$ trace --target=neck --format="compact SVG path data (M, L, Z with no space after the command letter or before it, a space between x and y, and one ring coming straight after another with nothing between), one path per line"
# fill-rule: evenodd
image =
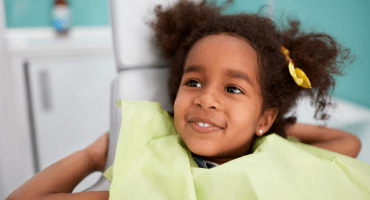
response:
M220 156L213 156L211 157L199 155L192 152L191 151L192 156L196 157L200 159L215 163L219 164L220 165L225 163L243 156L248 155L253 153L251 149L252 148L250 144L247 149L247 151L244 150L242 153L242 151L238 153L234 153L230 155Z
M251 141L250 141L243 147L233 152L228 153L228 155L222 156L215 156L209 157L196 154L192 152L191 151L192 156L196 157L200 159L208 161L219 164L220 165L243 156L248 155L253 153L253 146L257 138L258 137L254 136Z
M204 160L212 162L220 165L234 159L236 158L231 159L233 158L217 157L210 157L202 156L197 154L191 153L193 157L194 157Z

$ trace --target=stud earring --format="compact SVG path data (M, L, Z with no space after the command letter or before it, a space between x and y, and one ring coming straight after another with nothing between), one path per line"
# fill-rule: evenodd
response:
M260 129L259 132L261 135L263 133L262 129Z

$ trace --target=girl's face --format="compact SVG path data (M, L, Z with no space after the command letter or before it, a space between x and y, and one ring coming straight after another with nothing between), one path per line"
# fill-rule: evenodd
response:
M261 116L262 104L262 98L260 94L260 86L257 80L258 67L256 51L251 47L247 41L239 37L230 36L225 34L207 36L196 42L190 50L184 66L184 72L174 105L174 120L177 131L192 153L199 157L215 163L221 164L236 158L246 155L252 141L254 134L263 135L258 132L261 128L265 133L268 130L276 116L268 114ZM215 127L199 127L198 122L205 122ZM198 128L206 129L210 132L204 132Z

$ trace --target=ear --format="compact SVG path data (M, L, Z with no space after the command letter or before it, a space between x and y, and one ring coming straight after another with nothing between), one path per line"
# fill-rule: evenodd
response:
M276 118L278 113L278 109L274 108L269 108L271 109L266 109L262 115L261 116L258 124L257 125L256 130L255 132L257 136L261 136L269 130ZM259 131L262 130L262 132Z

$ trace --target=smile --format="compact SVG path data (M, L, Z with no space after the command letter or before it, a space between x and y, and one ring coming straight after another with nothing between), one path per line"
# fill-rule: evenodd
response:
M192 129L196 131L196 132L205 133L209 133L217 131L223 129L218 127L217 127L210 124L199 122L189 122L190 125Z
M200 126L205 127L214 126L214 125L206 123L198 122L194 122L196 123Z

